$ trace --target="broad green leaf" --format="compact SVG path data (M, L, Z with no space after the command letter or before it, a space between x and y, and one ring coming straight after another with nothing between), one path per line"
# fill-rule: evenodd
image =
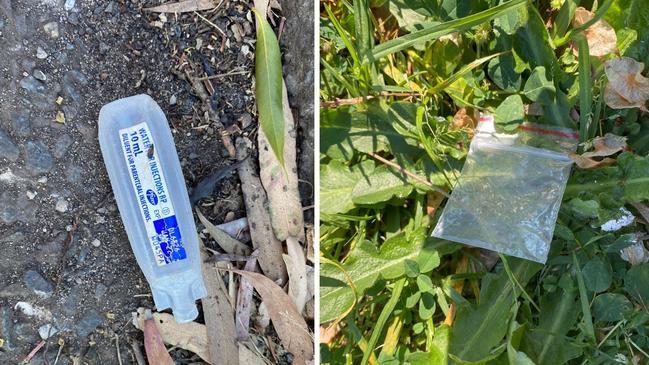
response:
M458 19L427 27L421 30L388 41L374 47L370 58L366 59L365 62L372 62L393 53L407 49L418 43L432 40L454 32L461 32L488 21L506 12L526 5L527 0L512 0L502 4L491 8L481 12Z
M432 293L434 288L430 277L425 275L419 275L416 280L419 291L424 292L430 292Z
M558 61L550 43L549 35L543 21L538 12L533 6L518 8L517 12L520 26L515 30L513 47L515 52L530 65L530 69L542 66L553 76L558 76L562 74L558 65Z
M420 299L419 304L418 312L419 316L422 320L427 320L431 318L435 312L436 306L435 298L433 294L429 292L423 292Z
M516 130L520 124L524 121L524 106L521 97L518 95L511 95L504 100L498 107L495 112L495 124L510 132Z
M280 164L284 167L284 135L285 125L283 107L283 83L281 57L278 41L273 30L265 17L259 14L257 10L253 8L257 21L257 39L255 55L255 81L256 99L258 108L260 123L263 132L266 136L271 147Z
M598 202L594 200L590 200L584 201L579 198L574 198L568 202L568 205L571 209L573 213L578 217L586 219L591 218L598 218L599 207L600 207Z
M593 315L596 320L602 322L616 322L624 318L624 314L633 310L633 305L624 295L611 293L603 293L596 297L593 302Z
M576 322L580 308L575 298L576 292L573 279L569 279L570 287L550 293L546 293L541 296L539 326L531 329L523 340L521 349L538 365L550 365L563 364L581 354L581 349L566 339L566 335ZM568 279L568 273L563 277Z
M350 160L356 151L365 153L374 152L399 152L409 155L417 155L418 149L408 143L414 144L414 140L406 140L394 127L398 125L393 116L392 117L376 103L371 103L362 106L368 109L359 112L356 108L342 107L334 109L321 108L320 127L320 152L334 159L343 160Z
M624 281L624 287L627 293L636 299L640 303L644 303L645 306L649 301L649 263L643 263L632 267L627 272Z
M459 306L454 326L450 347L450 353L465 361L477 361L487 356L493 347L500 343L507 333L509 320L512 314L511 309L520 292L509 279L508 275L503 269L496 277L488 273L483 280L480 305L474 309L467 305ZM512 274L517 278L521 285L525 286L532 276L541 269L542 265L525 260L510 258Z
M547 78L545 67L539 66L533 70L531 75L526 81L523 92L526 97L532 101L541 103L547 105L554 101L556 90L554 83Z
M326 164L322 164L320 170L320 212L329 214L344 213L354 208L352 201L352 191L355 185L374 170L374 162L368 161L349 167L336 160L333 160Z
M408 277L413 278L418 277L420 273L419 266L417 262L413 260L405 260L404 265L405 263L405 272Z
M607 290L610 286L612 282L612 269L610 263L602 257L595 257L583 266L582 271L585 285L589 290L597 293Z
M411 365L448 365L448 350L451 332L450 328L447 324L443 324L435 329L432 345L429 352L414 352L408 355L407 362Z
M379 166L367 176L359 180L352 190L352 200L354 204L365 205L370 205L385 202L393 198L406 198L412 191L412 187L403 176L386 166Z
M518 91L521 86L521 74L514 71L515 65L515 61L512 53L508 53L499 56L491 60L488 65L488 74L490 79L500 88L507 91Z
M380 278L387 279L395 279L405 275L405 260L414 260L418 257L425 241L415 239L411 240L407 239L404 232L385 241L379 250L373 242L366 240L360 241L349 254L342 266L351 277L359 296ZM351 288L347 285L344 275L337 269L324 263L321 267L320 323L324 323L337 318L353 303L354 297ZM439 256L436 260L439 266Z
M624 199L628 202L639 202L646 199L649 199L649 158L645 157L636 156L628 152L624 152L618 158L618 162L622 171L624 172L625 180L623 195Z
M423 2L415 0L389 0L389 6L390 12L396 19L400 27L409 32L413 32L422 29L424 24L430 24L436 13L435 4L431 2Z
M507 341L507 357L510 365L535 365L533 361L523 352L518 350L521 340L525 336L526 326L518 324L515 320L512 320L510 326L509 333ZM517 311L517 306L515 306L515 307Z

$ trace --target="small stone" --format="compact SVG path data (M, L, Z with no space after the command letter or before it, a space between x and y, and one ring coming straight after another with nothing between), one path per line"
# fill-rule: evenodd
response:
M170 97L169 101L169 105L171 106L176 105L177 101L177 98L175 94L174 94Z
M47 52L41 47L39 46L37 49L36 57L39 59L45 59L49 56Z
M41 94L45 92L45 86L38 80L33 76L32 77L31 75L24 78L20 81L20 86L27 91L31 93L41 93Z
M48 298L52 295L53 291L53 286L38 272L33 270L29 270L24 274L23 278L23 282L27 288L35 293L35 294L44 299Z
M21 65L24 70L28 73L31 73L34 68L36 67L36 62L30 59L25 59L21 61Z
M100 247L101 243L102 242L98 239L95 239L91 242L92 246L96 247Z
M8 160L13 162L17 160L19 156L19 152L18 148L11 139L4 131L0 130L0 158L3 157Z
M26 194L29 199L32 200L36 197L37 193L35 192L27 191L27 193Z
M70 11L71 10L75 7L76 3L76 0L66 0L64 4L64 8L66 11Z
M56 22L50 22L46 24L45 24L43 28L46 33L52 38L58 38L59 36L59 30L58 23Z
M83 317L76 326L76 333L81 337L86 337L90 334L103 322L103 318L94 310L89 310Z
M73 141L72 137L67 134L63 134L57 139L56 144L53 151L53 154L55 158L59 159L63 157L67 151L69 147L73 142Z
M31 174L36 175L48 172L53 168L53 159L47 147L40 141L35 142L31 141L27 141L25 149L25 166Z
M58 96L55 102L56 102L57 105L62 105L64 99L62 98L64 97Z
M103 284L99 283L95 289L95 298L98 300L100 300L106 293L108 289L108 287Z
M49 324L47 324L40 326L38 330L40 337L44 340L46 340L51 337L55 335L58 331L53 325Z
M35 69L33 72L33 76L38 80L42 81L46 81L47 79L47 77L44 72L39 69Z
M227 213L224 219L224 222L230 222L234 220L235 218L235 213L231 211Z
M46 176L44 176L40 178L36 181L39 183L43 184L47 183L48 179Z
M55 208L56 211L63 213L67 212L68 208L68 203L65 199L61 198L59 198L56 203Z
M25 111L22 111L17 113L12 114L12 118L14 130L18 135L22 136L26 136L30 133L31 129L30 121L29 116L29 112Z
M65 124L66 121L65 114L63 111L58 111L56 115L55 120L56 122L61 124Z

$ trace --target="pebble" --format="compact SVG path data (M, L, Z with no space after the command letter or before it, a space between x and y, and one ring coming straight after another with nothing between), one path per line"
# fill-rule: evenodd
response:
M82 179L82 170L80 167L70 164L66 170L66 181L70 182L71 183L80 183Z
M76 333L81 337L87 337L91 333L103 322L103 318L94 310L90 310L85 314L81 320L77 323L76 328Z
M35 192L27 191L26 196L27 194L28 199L32 200L36 197L37 193Z
M38 80L42 81L46 81L47 79L47 77L44 72L39 69L35 69L33 72L33 76Z
M14 130L17 134L21 136L25 136L29 134L31 130L31 127L29 117L29 113L25 111L13 114L12 113L12 118Z
M169 105L171 106L176 105L177 101L177 98L175 94L174 94L170 97L169 101Z
M62 134L57 140L55 146L53 150L53 154L55 158L59 159L63 157L72 143L74 141L73 140L71 136L67 134Z
M21 61L21 65L24 70L30 74L35 67L36 65L36 62L30 59L24 59Z
M43 299L49 298L53 293L53 286L38 272L33 270L29 270L24 274L23 278L23 282L27 288Z
M9 224L13 223L18 220L23 222L28 221L32 221L35 217L37 206L25 196L21 194L17 195L11 194L7 191L3 191L0 195L0 221Z
M59 27L57 22L49 22L43 26L44 30L50 37L55 39L59 37Z
M1 156L12 162L16 161L19 156L19 152L18 148L11 139L4 131L0 130L0 156Z
M99 47L100 54L106 54L110 50L110 46L109 46L105 43L104 42L100 42Z
M91 242L92 246L96 247L100 247L101 243L102 242L98 239L95 239Z
M33 76L29 75L21 80L20 82L20 86L27 91L31 93L39 93L43 94L46 90L45 86L38 80Z
M75 7L76 3L76 0L66 0L64 4L64 8L66 11L70 11L71 10Z
M28 141L25 150L25 166L31 174L37 175L38 174L42 174L50 171L53 166L53 159L47 147L40 141L35 142L31 141Z
M95 289L95 297L98 301L99 300L105 295L108 290L108 287L103 284L99 283Z
M37 48L36 57L39 59L45 59L49 56L47 52L41 47L40 46Z
M65 199L61 198L59 198L56 203L55 207L56 211L63 213L67 212L68 208L68 203Z
M43 340L46 340L51 337L55 335L58 331L53 325L49 324L45 324L40 327L39 327L38 331L40 336Z

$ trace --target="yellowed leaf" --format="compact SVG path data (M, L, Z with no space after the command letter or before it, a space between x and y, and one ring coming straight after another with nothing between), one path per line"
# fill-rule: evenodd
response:
M476 120L475 115L468 114L466 108L460 108L454 116L453 120L453 124L454 128L458 129L467 128L473 130L477 124Z
M595 23L583 32L586 36L590 55L600 57L616 52L617 48L617 37L615 31L604 19L595 22ZM575 11L575 15L573 19L573 25L577 27L582 25L594 17L594 13L582 7L578 7Z
M282 255L287 268L289 279L289 295L293 300L299 312L303 313L306 302L311 298L308 298L308 288L306 268L306 262L303 250L299 243L295 237L288 237L286 241L288 254Z
M595 138L592 142L593 147L594 151L583 153L582 156L590 158L593 157L601 157L610 156L627 148L626 137L619 136L609 133L604 136Z
M55 119L56 122L61 124L65 124L66 120L65 115L62 111L58 111L60 112L57 112Z
M605 71L608 79L608 83L605 92L605 102L612 108L618 109L639 106L644 106L644 104L649 98L649 79L644 77L641 73L644 69L644 63L636 61L634 59L626 57L621 57L610 60L605 63ZM613 92L618 93L617 97Z
M578 167L582 169L594 169L612 165L615 164L616 160L609 158L605 158L599 161L591 158L586 157L573 153L569 153L569 157L573 160Z
M196 213L200 221L206 228L211 237L215 240L220 247L229 254L246 255L250 254L250 248L244 244L233 238L227 233L221 230L204 217L204 216L199 209L196 209Z

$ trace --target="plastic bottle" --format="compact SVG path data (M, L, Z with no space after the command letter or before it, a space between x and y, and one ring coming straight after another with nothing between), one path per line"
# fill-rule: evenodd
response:
M164 113L154 100L147 95L137 95L112 102L102 107L99 117L99 140L102 153L117 203L130 243L139 265L151 287L155 304L158 310L171 308L177 322L182 323L193 321L199 315L194 301L206 296L207 292L202 278L198 239L184 179L172 136Z

